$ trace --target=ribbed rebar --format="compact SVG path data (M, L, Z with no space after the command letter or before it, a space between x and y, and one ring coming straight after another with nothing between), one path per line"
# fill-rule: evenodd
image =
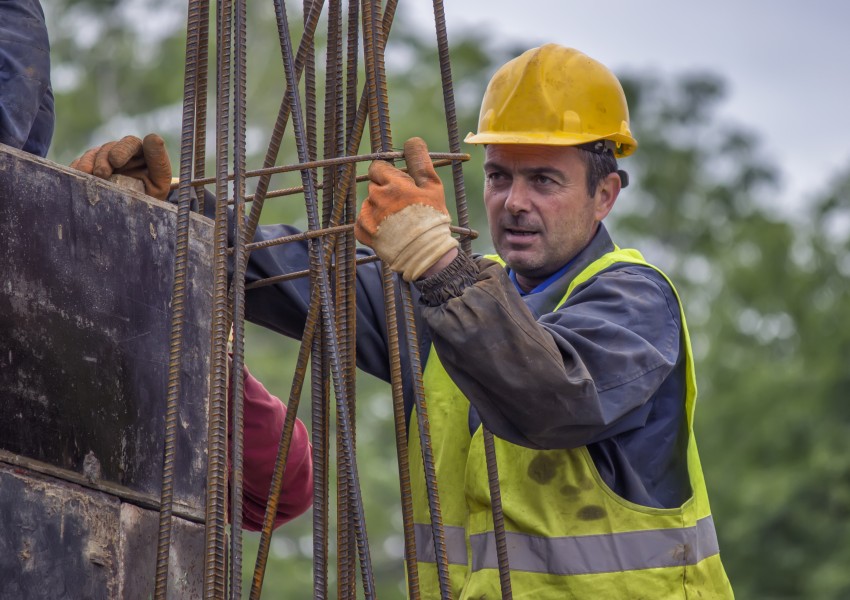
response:
M363 7L363 36L366 78L369 97L369 111L371 146L373 152L383 151L388 153L392 148L392 138L389 123L389 114L387 103L384 68L382 58L382 45L385 39L382 33L382 25L379 18L380 6L380 0L365 0Z
M328 593L328 496L329 492L328 471L329 459L328 436L329 418L328 414L327 365L324 359L324 341L322 336L314 336L312 343L311 391L312 407L314 496L313 509L313 597L317 600L326 600ZM307 157L310 162L315 161L317 157L316 83L315 45L311 36L306 46L303 75ZM304 27L309 26L309 14L313 0L303 0ZM314 167L307 172L315 189L317 183L317 171ZM315 289L317 274L311 272L311 288Z
M335 193L335 198L347 198L352 193L353 183L355 179L355 163L350 160L359 148L369 109L368 83L364 89L351 126L348 130L348 134L346 146L346 151L349 156L343 160L344 166L340 173L339 184ZM388 32L391 28L397 6L397 0L388 0L384 12L382 21L383 31ZM343 204L336 203L329 225L337 225L341 223L343 218ZM335 245L335 237L331 236L326 241L326 252ZM349 85L347 96L351 96L354 93ZM386 157L377 156L373 159L381 159ZM349 22L349 31L351 31L351 22Z
M218 600L225 597L227 474L227 393L228 387L227 344L230 328L230 317L228 307L228 274L227 270L228 222L228 185L226 177L228 172L230 85L231 7L229 0L218 3L216 15L217 29L216 160L216 203L214 237L214 277L209 415L206 508L207 521L205 535L204 596L207 600Z
M295 82L299 80L302 74L308 50L312 45L313 39L323 5L323 0L314 0L305 18L305 25L295 61ZM289 94L285 92L282 98L278 114L263 164L264 169L271 167L275 164L280 148L285 130L286 124L291 112ZM252 238L258 224L272 172L261 174L255 190L254 201L248 221L247 235ZM283 50L284 40L279 16L278 19L278 32L284 66L286 62Z
M279 245L321 237L334 236L341 233L352 232L354 228L354 223L344 225L330 226L320 230L306 231L279 237L259 241L246 245L247 251L253 251ZM453 226L449 228L453 233L458 233L461 237L468 236L474 239L478 233L473 230L463 230L457 227ZM246 289L251 289L254 287L262 287L256 284L267 281L265 280L254 282ZM303 271L304 276L308 274L308 271Z
M451 590L449 581L448 564L436 476L431 449L429 428L414 318L414 310L408 286L401 282L402 312L407 334L407 348L411 366L411 373L418 416L417 421L421 443L428 500L431 517L441 598L451 598ZM383 55L386 38L377 15L380 4L379 0L370 0L364 8L364 53L366 57L366 70L370 101L370 127L373 151L381 150L388 151L392 146ZM385 304L395 301L394 295L385 299Z
M314 294L311 300L306 319L289 398L286 417L273 473L272 482L264 516L264 522L260 540L250 596L251 600L259 600L269 552L271 537L280 496L282 483L291 442L297 412L302 392L314 337L318 324L318 317L321 311L319 294Z
M348 399L340 376L341 372L333 306L331 297L328 273L323 249L318 240L312 240L310 256L311 270L318 273L318 289L321 299L323 329L327 340L332 379L337 402L337 410L340 414L340 429L338 433L338 443L345 445L347 454L353 454L350 426L351 420L348 408ZM292 109L292 120L299 160L307 163L307 151L304 141L305 134L292 56L292 47L289 33L287 13L282 0L275 0L275 8L284 39L285 67L289 97ZM351 480L350 491L350 501L356 508L353 515L361 566L363 573L364 593L367 598L374 598L374 579L366 531L356 462L352 461L349 476ZM309 229L318 229L320 225L315 187L308 171L302 170L302 183L305 187L305 200Z
M509 565L501 501L500 487L493 435L485 429L484 434L485 453L487 464L491 497L500 581L503 598L508 599L512 597ZM456 115L447 32L443 0L433 0L445 111L449 140L449 147L451 152L460 151L460 143ZM461 164L455 161L452 166L454 188L459 226L468 227L469 219ZM461 251L471 254L471 240L466 238L461 241Z
M312 341L311 376L313 467L314 486L313 500L313 597L317 600L325 600L328 595L328 497L329 493L328 470L329 457L328 438L329 419L328 414L328 397L326 383L326 363L324 357L322 336L314 335Z
M306 52L304 64L304 118L306 127L305 131L306 137L308 161L315 161L318 155L317 146L317 114L315 43L315 38L311 37L306 45ZM309 12L314 0L303 0L304 26L309 25ZM316 171L312 169L312 175L315 181Z
M196 98L194 142L194 168L193 179L204 179L206 166L206 133L207 111L209 39L209 0L202 0L200 8L199 47L198 67L196 73ZM196 186L195 190L199 205L199 213L204 214L204 196L202 186Z
M410 478L406 415L404 409L403 386L400 357L400 346L398 336L398 320L396 307L394 275L385 264L382 269L390 364L390 378L392 389L394 421L397 452L405 550L405 560L409 598L416 600L420 597L412 498Z
M333 227L327 227L317 230L309 230L285 236L254 242L245 246L249 251L253 251L278 245L324 237L328 235L339 233L354 229L354 224L347 224Z
M346 139L351 139L355 137L354 128L358 112L357 88L358 78L359 32L359 13L360 9L359 0L348 0L346 58L346 120L345 131Z
M485 428L483 432L483 437L488 475L488 480L491 498L491 507L493 512L494 528L500 584L503 600L512 600L512 592L506 536L501 501L500 487L494 439L492 433Z
M244 387L243 382L244 354L245 275L248 254L245 247L249 240L246 236L244 213L246 153L247 17L247 0L236 0L234 14L234 117L233 136L234 158L234 218L236 225L234 244L235 264L232 284L233 294L233 325L231 417L231 481L230 514L231 530L229 587L231 600L242 600L242 541L243 485Z
M328 5L327 44L325 74L323 139L323 159L341 156L344 150L344 138L340 136L343 101L342 85L343 81L342 60L343 52L341 32L341 0L330 0ZM337 169L324 167L322 184L317 184L317 189L322 189L322 227L328 227L333 201Z
M350 155L320 160L301 162L288 165L272 166L244 172L244 177L248 178L269 176L275 174L345 164L352 170L356 163L378 160L397 160L403 158L403 152L394 152L390 151L373 153L364 155L354 155L356 148L348 154ZM433 160L444 159L451 161L466 161L470 160L470 155L465 153L454 153L432 152L428 154ZM205 178L191 181L191 185L205 185L214 182L215 178ZM227 178L232 181L234 174L229 174ZM356 144L359 146L359 137L355 137ZM253 197L258 201L259 195L255 193ZM365 118L367 111L363 108Z
M421 375L422 371L419 353L419 349L416 344L418 339L416 329L412 299L409 287L405 284L400 284L405 328L412 373L414 378L414 396L416 408L417 420L429 507L441 598L446 599L452 598L448 569L448 561L436 473L432 449L426 399Z
M341 0L332 0L328 3L326 64L325 71L324 132L323 159L342 156L345 148L343 124L343 64L342 11ZM337 533L336 538L337 560L337 598L348 598L355 587L356 561L355 533L349 515L352 508L349 504L348 458L341 445L337 445ZM353 361L354 344L351 335L354 325L353 315L349 301L349 288L353 286L353 276L346 245L349 236L338 236L335 250L334 281L335 304L338 308L336 325L340 351L340 359L344 367L343 384L352 403L355 396L355 387L350 368ZM327 232L336 199L334 194L339 166L328 166L323 169L323 182L318 188L322 189L322 223ZM352 447L356 452L356 430L352 421ZM349 413L355 416L352 404Z
M460 152L460 144L453 87L445 14L443 0L433 0L435 20L444 104L448 132L449 146L451 152ZM458 161L452 164L453 183L458 222L461 227L468 228L469 220L462 166ZM465 238L461 243L462 250L468 254L471 254L471 241Z
M302 194L304 190L303 186L291 186L291 187L268 191L265 196L266 200L273 198L298 194ZM436 168L452 164L451 160L440 159L433 161L433 166ZM355 182L363 182L368 180L368 175L363 174L356 177ZM326 188L325 182L317 184L317 189L322 190ZM253 201L254 195L247 195L245 201ZM405 167L399 169L404 172L407 172L407 168ZM340 179L337 173L336 180Z
M299 278L311 275L309 270L302 270L271 277L257 281L250 284L246 285L246 289L253 289ZM378 257L373 255L357 259L356 265L366 264L379 261Z
M194 127L196 102L196 87L199 50L200 24L200 0L190 0L188 7L186 63L185 67L180 169L181 177L175 232L174 261L174 274L172 292L169 355L169 370L166 400L162 479L154 595L157 600L165 600L168 586L168 568L172 528L172 511L177 428L180 394L180 381L182 361L182 334L185 315L185 303L188 257L190 213L190 191L189 182L192 172Z

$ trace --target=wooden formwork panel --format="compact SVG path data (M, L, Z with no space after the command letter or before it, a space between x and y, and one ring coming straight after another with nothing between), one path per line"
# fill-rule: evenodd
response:
M159 512L140 508L111 495L28 470L0 464L0 599L19 600L126 600L151 598L153 594ZM203 587L204 529L202 525L173 516L172 544L169 556L169 599L201 598Z
M0 404L0 449L158 499L161 481L176 213L175 207L0 145ZM177 441L175 499L189 509L202 509L206 462L207 393L212 292L211 252L212 222L193 214L191 222L187 300Z
M0 598L149 598L153 591L164 443L176 213L175 207L41 159L0 145ZM206 470L210 328L212 297L212 222L193 214L190 222L189 262L174 480L174 528L170 555L169 598L199 598L203 567L203 529Z

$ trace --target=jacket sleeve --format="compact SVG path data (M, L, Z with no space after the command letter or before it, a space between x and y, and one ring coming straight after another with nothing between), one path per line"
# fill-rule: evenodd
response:
M382 262L371 262L359 265L356 270L356 320L355 325L357 366L366 372L385 381L390 381L389 336L385 313ZM301 339L307 319L313 284L307 275L246 290L246 320L295 339ZM269 246L252 252L246 270L246 285L276 276L310 270L310 248L308 242L300 241ZM410 377L410 362L404 323L399 315L399 341L401 352L400 359L406 408L409 414L413 396L413 384ZM253 242L265 242L302 232L297 227L287 224L259 225L253 238ZM414 301L414 324L418 333L419 351L424 365L431 342L418 305L419 291L411 286L412 297ZM205 217L215 218L215 196L206 191L203 205ZM232 246L235 233L232 215L229 219L228 243ZM357 248L357 259L365 258L375 254L367 248ZM177 203L176 191L169 196L169 201ZM400 293L396 285L396 305L400 300ZM228 269L232 277L233 267L232 259Z
M583 284L559 310L534 318L502 267L487 259L478 259L475 281L423 308L438 355L450 376L474 405L483 423L495 434L514 443L533 448L573 448L596 442L645 425L650 399L675 366L679 352L680 330L678 307L669 290L665 290L646 267L626 268L600 274ZM423 302L435 296L423 289Z
M379 261L359 265L356 270L356 320L355 325L357 366L366 372L385 381L390 381L389 336L385 312L382 266ZM249 289L246 294L246 319L295 339L301 339L306 322L311 296L311 280L307 276ZM246 274L246 285L275 276L309 269L309 247L306 241L273 246L252 252ZM413 384L410 376L410 362L403 319L399 316L398 321L404 396L408 414L413 396ZM411 287L415 310L414 321L418 333L419 351L424 365L431 342L418 305L419 292ZM298 233L298 229L289 225L270 225L259 227L253 241L264 241ZM364 258L373 254L369 249L358 248L357 258ZM396 287L396 303L400 302L400 295Z
M50 82L50 63L48 33L40 3L36 0L0 0L0 142L41 156L46 155L53 134L54 118L54 105Z
M255 531L261 530L276 459L286 416L286 407L278 398L268 392L262 384L244 368L244 438L243 505L243 528ZM300 419L296 419L283 479L278 507L274 522L274 528L305 512L311 505L313 486L311 447L306 427Z

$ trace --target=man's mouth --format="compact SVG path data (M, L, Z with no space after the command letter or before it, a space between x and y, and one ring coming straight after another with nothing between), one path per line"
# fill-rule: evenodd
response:
M509 235L513 235L522 237L535 235L537 232L535 231L522 229L506 228L505 230Z

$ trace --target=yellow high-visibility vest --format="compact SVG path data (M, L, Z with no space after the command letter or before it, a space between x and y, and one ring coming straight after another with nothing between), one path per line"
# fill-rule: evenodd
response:
M495 438L513 594L515 598L558 599L728 599L734 596L720 559L717 540L693 432L694 405L697 393L692 351L681 302L671 283L680 306L686 367L686 410L689 439L687 457L692 496L679 508L664 509L645 507L625 500L608 487L599 474L586 447L567 450L533 450ZM471 436L468 424L469 402L451 380L432 347L423 377L453 597L462 599L497 598L501 596L487 469L481 427ZM410 420L409 449L420 592L423 598L440 598L435 554L416 417ZM576 287L614 264L627 263L651 267L637 251L616 249L587 266L571 283L558 307L564 304Z

